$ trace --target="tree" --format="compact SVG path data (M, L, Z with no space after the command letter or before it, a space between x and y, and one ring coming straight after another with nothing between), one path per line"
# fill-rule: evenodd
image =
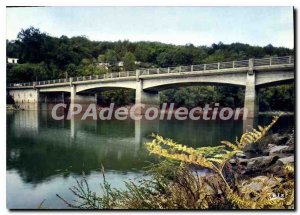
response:
M116 65L118 61L116 52L115 51L110 49L111 50L107 50L107 52L105 54L105 58L107 62L108 63L112 66L115 66Z
M45 59L45 56L47 52L44 51L47 50L47 49L45 41L49 39L46 33L41 33L39 29L32 27L29 28L24 30L23 28L17 37L18 39L21 43L21 50L22 50L20 54L21 62L39 63Z
M129 71L135 70L136 66L135 64L135 60L136 60L134 55L132 54L134 53L128 52L127 51L122 59L124 63L124 70Z
M163 52L158 55L156 61L157 59L157 64L161 67L165 67L172 66L173 62L172 60L172 56L167 52Z
M105 63L106 61L105 55L101 54L102 55L98 55L97 60L97 61L101 63Z

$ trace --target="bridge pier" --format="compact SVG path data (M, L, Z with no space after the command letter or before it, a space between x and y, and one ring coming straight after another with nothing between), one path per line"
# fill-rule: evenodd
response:
M143 90L143 79L142 81L141 79L136 82L136 92L135 105L137 105L135 109L135 114L140 115L144 115L147 108L154 107L159 109L160 100L159 99L159 92L151 91L147 91ZM145 107L142 107L143 106Z
M30 88L32 89L24 89L20 90L16 89L9 90L8 93L14 100L16 105L20 107L21 109L30 110L38 110L39 108L40 96L39 89L35 88Z
M35 95L34 104L34 110L39 110L40 96L39 89L36 88L35 91L36 91Z
M252 128L256 126L257 118L258 118L259 108L258 94L256 88L256 75L254 70L253 72L253 61L251 58L249 61L249 70L246 77L245 93L244 106L244 107L247 111L247 117L244 121L243 126L243 131L245 131Z
M76 102L75 103L76 93L76 86L75 85L71 85L70 94L70 108L72 108L73 110L74 105Z
M245 94L244 107L247 108L248 112L247 118L257 118L258 116L258 109L259 111L258 102L258 98L257 91L255 85L255 74L251 75L247 74L247 79L246 83Z

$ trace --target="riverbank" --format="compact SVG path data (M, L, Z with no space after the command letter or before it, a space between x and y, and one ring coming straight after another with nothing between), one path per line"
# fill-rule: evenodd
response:
M284 169L286 165L294 165L295 142L294 141L294 130L281 134L278 133L270 134L263 139L258 143L251 144L244 149L243 153L237 154L235 158L231 159L229 162L234 171L239 178L245 178L262 175L266 175L271 174L278 177L282 177L285 173Z
M175 143L171 140L158 135L153 136L154 140L145 144L150 153L167 158L157 164L151 164L147 169L147 174L151 179L143 179L141 184L126 183L126 191L112 189L110 185L106 184L105 189L108 195L99 197L96 204L92 204L88 201L91 197L87 183L84 177L77 187L70 189L75 195L88 196L83 198L80 204L69 202L60 195L56 195L68 206L79 209L217 209L222 210L227 209L294 209L294 131L283 134L274 133L264 136L268 130L267 126L259 128L264 134L257 131L253 143L243 142L251 137L252 133L245 133L241 139L245 140L236 145L227 141L222 142L231 149L233 157L227 162L227 154L222 151L222 146L216 147L203 147L195 149ZM222 158L226 161L223 167ZM102 172L104 176L104 167Z

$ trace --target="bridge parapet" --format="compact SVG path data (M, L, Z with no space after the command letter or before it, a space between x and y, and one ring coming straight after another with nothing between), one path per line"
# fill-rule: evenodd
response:
M98 75L84 76L60 79L32 82L18 83L12 83L8 84L7 88L27 88L39 86L50 85L54 85L66 83L77 82L86 82L96 80L117 80L121 78L136 77L137 79L144 76L154 75L179 74L187 74L191 72L219 72L230 72L230 70L242 70L249 71L250 68L256 69L269 68L267 67L273 68L283 66L294 66L294 56L285 56L283 57L274 57L255 59L235 61L212 63L208 64L204 64L183 66L170 67L164 68L158 68L140 69L136 71L126 71L109 73Z

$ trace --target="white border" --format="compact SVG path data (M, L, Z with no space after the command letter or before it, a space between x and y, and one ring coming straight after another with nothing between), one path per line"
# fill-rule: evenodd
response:
M6 63L5 59L6 59L5 43L6 37L6 6L295 6L296 9L299 9L300 0L252 0L247 2L238 0L213 0L170 0L104 0L100 1L86 0L53 0L49 1L45 0L2 0L0 3L0 36L1 34L0 47L1 52L0 58L1 65L0 80L1 92L0 90L1 108L1 119L0 127L2 155L0 158L1 165L0 184L1 188L0 197L0 210L1 214L7 214L11 212L6 209L6 88L5 90L6 82L6 77L5 73ZM211 212L198 211L201 213L208 213L213 214L224 213L224 211L209 211ZM299 146L297 146L297 168L299 165ZM299 87L296 92L297 96L297 101L299 101ZM187 213L189 212L175 212L174 210L173 214L178 214ZM283 212L276 212L276 214L285 214L289 213L285 211ZM297 125L297 136L299 139L299 128ZM297 196L296 200L298 200L299 189L296 190ZM255 214L261 214L260 210L252 213ZM299 200L294 204L299 208ZM296 30L299 26L299 22L296 22ZM24 214L27 212L25 211L17 213L20 214ZM298 50L298 46L296 42L295 50ZM297 114L297 123L299 119L299 114ZM41 214L43 212L34 212L37 214ZM61 211L57 214L64 214ZM227 213L231 213L234 211L228 211ZM269 214L273 212L263 212ZM110 212L114 214L119 212ZM296 39L299 39L298 34ZM75 214L75 211L70 212ZM142 212L145 213L152 213L150 212ZM298 58L297 59L297 66L298 64ZM299 10L297 14L299 15ZM299 188L298 184L297 188Z

